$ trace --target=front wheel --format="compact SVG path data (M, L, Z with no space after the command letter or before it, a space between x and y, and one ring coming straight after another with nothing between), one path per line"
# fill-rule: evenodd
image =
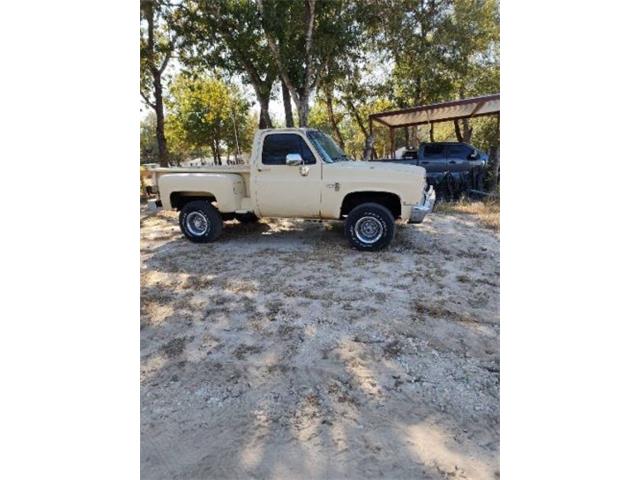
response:
M188 202L180 211L179 220L181 230L186 237L193 242L198 243L206 243L211 242L218 238L222 232L223 224L223 220L220 213L210 202L202 200Z
M359 250L366 251L376 251L386 248L391 242L395 233L395 225L394 218L388 208L376 203L365 203L354 208L349 214L346 220L345 227L345 233L352 246Z

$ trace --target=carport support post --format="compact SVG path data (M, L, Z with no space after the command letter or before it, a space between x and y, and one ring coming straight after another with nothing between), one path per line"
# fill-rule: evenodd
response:
M390 136L391 150L390 157L395 160L395 131L393 127L389 127Z
M374 142L373 135L373 121L372 117L369 117L369 126L368 135L365 140L363 154L363 160L368 161L372 160L373 156L374 147L373 146Z

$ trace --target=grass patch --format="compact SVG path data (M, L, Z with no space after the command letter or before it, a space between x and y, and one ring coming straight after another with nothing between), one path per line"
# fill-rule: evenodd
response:
M437 204L433 210L437 213L474 215L481 225L492 230L499 232L500 226L500 205L499 200L476 201L472 202L467 200L462 200L455 202L442 202Z

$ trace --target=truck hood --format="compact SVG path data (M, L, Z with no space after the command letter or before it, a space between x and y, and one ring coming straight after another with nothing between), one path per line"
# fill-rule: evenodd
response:
M330 169L336 169L336 171L354 171L354 173L358 171L371 171L387 175L397 174L398 176L410 178L416 178L421 179L425 177L425 169L417 166L382 162L352 161L344 161L324 165Z
M323 165L323 181L328 182L334 182L340 185L340 191L345 193L355 191L365 191L369 190L380 191L386 191L398 195L404 205L420 203L426 184L426 172L424 168L412 165L359 161L345 161Z

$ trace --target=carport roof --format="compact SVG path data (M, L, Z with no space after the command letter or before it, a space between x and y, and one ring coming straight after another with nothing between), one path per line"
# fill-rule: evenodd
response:
M410 126L447 121L464 118L468 118L500 113L500 94L496 94L439 103L396 110L378 113L370 115L370 122L374 121L392 128Z

